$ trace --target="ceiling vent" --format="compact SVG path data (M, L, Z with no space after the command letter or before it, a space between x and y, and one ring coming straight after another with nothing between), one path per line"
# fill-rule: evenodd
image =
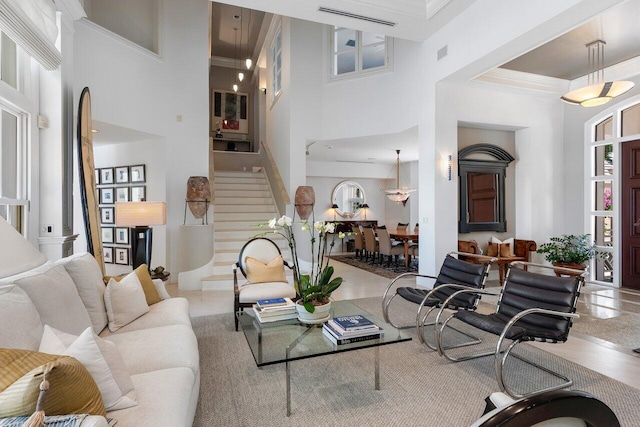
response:
M390 26L392 27L396 25L396 23L389 21L379 19L365 16L356 14L350 12L344 11L323 7L319 7L319 11L333 14L352 18L366 21L379 24Z

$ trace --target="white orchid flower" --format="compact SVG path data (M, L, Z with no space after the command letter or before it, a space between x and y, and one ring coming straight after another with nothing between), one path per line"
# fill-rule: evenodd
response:
M305 222L301 224L301 230L303 231L307 231L309 229L308 224L309 223Z
M322 221L316 221L314 224L314 228L318 231L323 231L324 227L324 222Z
M269 225L270 228L275 228L276 224L276 219L274 218L270 220L268 225Z
M344 232L341 232L338 234L338 238L342 239L345 238L346 234Z
M283 216L282 218L285 225L287 226L291 226L293 222L291 218L287 216Z
M335 223L328 223L325 225L325 229L327 233L334 233L335 231Z

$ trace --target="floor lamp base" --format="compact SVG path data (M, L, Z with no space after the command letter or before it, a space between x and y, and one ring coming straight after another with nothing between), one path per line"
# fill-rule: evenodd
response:
M134 270L141 265L145 263L150 270L152 241L152 229L147 226L140 226L131 228L132 256L132 264Z

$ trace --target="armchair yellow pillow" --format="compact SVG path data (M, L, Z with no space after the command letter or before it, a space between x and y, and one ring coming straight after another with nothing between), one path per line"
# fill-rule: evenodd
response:
M280 254L265 264L261 261L251 257L247 256L245 260L247 279L251 284L271 282L287 282L285 275L283 258Z

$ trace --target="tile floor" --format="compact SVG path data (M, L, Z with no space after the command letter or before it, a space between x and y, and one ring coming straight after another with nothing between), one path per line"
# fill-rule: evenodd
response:
M571 332L569 341L560 345L539 345L548 351L634 387L640 388L640 356L629 349L597 338ZM640 293L624 289L614 289L590 284L584 286L578 311L581 316L594 316L600 318L614 318L625 312L640 313ZM336 300L372 297L381 297L390 280L385 278L339 262L332 262L336 276L344 277L344 284L332 295ZM172 296L186 297L190 303L190 311L192 317L223 313L231 313L233 305L233 291L181 291L176 284L166 286Z

